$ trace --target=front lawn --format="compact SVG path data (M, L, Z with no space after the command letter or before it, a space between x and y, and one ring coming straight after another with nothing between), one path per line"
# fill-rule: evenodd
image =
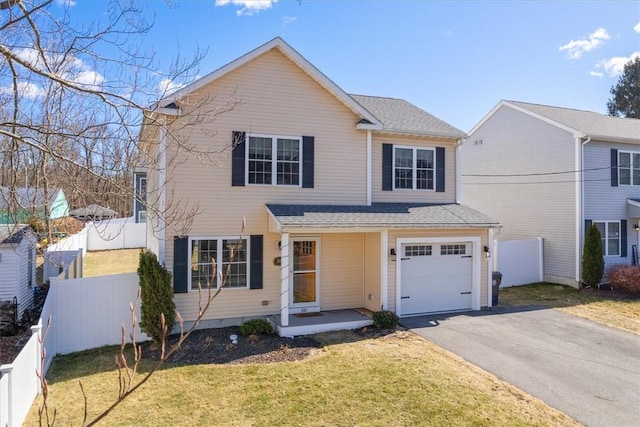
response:
M558 309L567 313L602 323L640 335L640 298L624 297L608 290L583 289L579 290L566 286L544 283L505 288L499 290L499 305L512 306L537 304Z
M271 364L223 365L196 365L167 368L156 373L149 382L111 414L103 425L195 426L354 425L400 426L405 425L510 425L579 425L571 419L529 395L411 333L401 331L385 337L349 340L326 344L317 354L303 361ZM111 347L56 358L50 371L49 405L58 409L58 425L81 425L83 402L77 380L82 380L87 395L90 415L94 415L111 402L117 392L117 373L113 368L113 356L118 349ZM42 401L38 398L25 425L38 425L37 407Z

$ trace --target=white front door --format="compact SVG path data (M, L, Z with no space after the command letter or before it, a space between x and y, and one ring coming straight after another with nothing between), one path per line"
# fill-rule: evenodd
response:
M320 311L319 292L319 238L292 238L290 244L290 259L292 260L290 274L290 289L289 293L290 297L290 313L299 313Z
M425 313L451 311L468 309L472 308L472 244L465 242L455 242L453 243L429 243L403 244L401 248L402 253L400 258L401 278L400 315L412 315Z

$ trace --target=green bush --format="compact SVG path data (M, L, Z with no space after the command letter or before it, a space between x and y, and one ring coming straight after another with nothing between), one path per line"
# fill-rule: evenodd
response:
M386 310L380 310L382 311L377 311L373 313L373 325L380 329L394 329L397 325L399 320L398 316L394 313L390 311Z
M264 319L252 319L242 323L241 328L241 334L245 336L254 335L268 335L274 333L271 323Z
M141 329L151 337L155 343L160 343L164 334L161 318L161 314L164 314L166 328L170 331L173 326L175 319L175 305L173 299L172 277L165 267L158 262L156 255L151 252L145 250L140 253L138 270L139 282L141 290L141 318L140 325Z
M602 279L604 272L604 260L601 236L596 226L593 223L587 230L585 238L585 242L583 251L582 268L582 279L583 283L589 286L596 286Z

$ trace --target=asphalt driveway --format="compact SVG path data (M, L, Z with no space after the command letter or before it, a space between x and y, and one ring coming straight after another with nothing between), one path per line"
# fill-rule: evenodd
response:
M587 426L640 426L640 336L635 335L555 310L538 307L527 307L518 309L498 309L493 311L416 317L401 319L401 324L417 334L457 355L536 397Z

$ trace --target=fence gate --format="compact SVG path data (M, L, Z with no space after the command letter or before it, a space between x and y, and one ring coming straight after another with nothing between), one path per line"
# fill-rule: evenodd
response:
M544 277L543 250L543 238L533 238L535 239L517 240L493 240L493 267L494 271L500 271L503 275L501 286L504 287L523 285L543 281Z

